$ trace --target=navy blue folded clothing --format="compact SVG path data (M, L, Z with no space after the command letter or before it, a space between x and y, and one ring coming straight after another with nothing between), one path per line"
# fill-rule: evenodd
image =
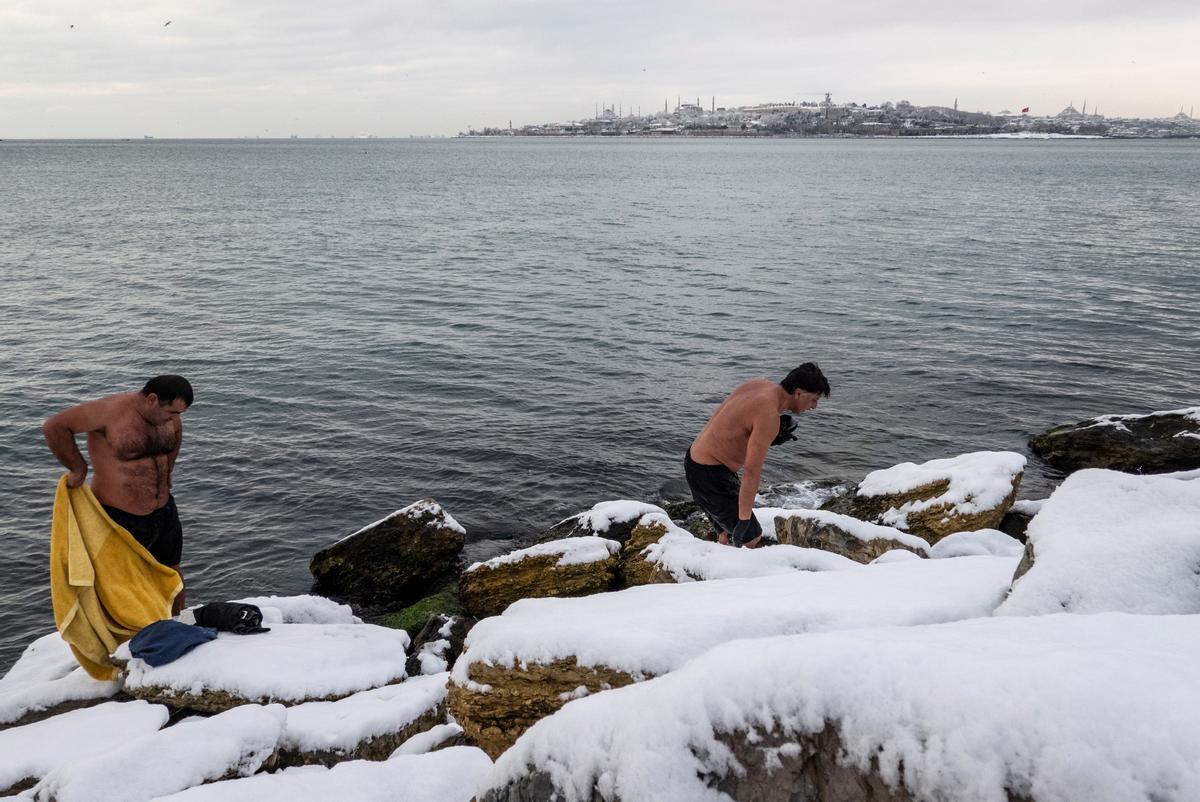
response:
M268 632L269 628L262 627L262 611L256 606L251 604L230 602L217 602L204 605L194 610L196 625L211 627L222 632L229 632L241 635Z
M217 631L211 628L186 624L173 620L162 620L149 625L140 630L130 641L130 649L133 657L140 659L152 666L157 667L173 662L196 647L217 637Z

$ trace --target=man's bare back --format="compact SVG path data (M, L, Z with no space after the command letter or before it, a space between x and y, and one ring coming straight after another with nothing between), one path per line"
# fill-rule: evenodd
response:
M736 472L746 464L751 437L756 428L760 428L760 437L765 438L767 446L775 436L778 424L778 415L783 411L786 398L778 383L765 379L747 381L735 389L716 410L691 446L692 458L699 463L711 465L720 464Z
M689 448L685 470L694 500L719 529L719 542L726 543L732 535L736 545L755 546L761 541L761 530L753 516L753 507L768 449L777 438L789 439L790 429L782 432L783 412L801 413L814 409L822 395L829 396L829 384L816 364L806 363L793 370L780 384L764 379L751 380L737 387L716 410Z

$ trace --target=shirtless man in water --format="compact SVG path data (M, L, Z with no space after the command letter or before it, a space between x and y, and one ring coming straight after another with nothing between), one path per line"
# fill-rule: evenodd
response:
M179 571L182 551L182 528L171 489L172 470L179 453L182 437L181 416L193 402L193 390L182 376L166 375L150 379L140 392L120 393L80 404L53 415L43 424L43 433L52 453L69 472L66 485L74 489L84 484L89 468L76 444L75 435L85 433L93 470L91 489L113 520L131 533L158 562ZM177 595L173 614L177 614L184 606L184 592Z
M783 412L802 413L816 408L820 397L830 395L830 384L815 363L805 363L793 370L778 384L765 379L751 380L737 387L717 409L691 445L685 458L685 474L695 502L719 530L719 543L754 548L761 545L762 529L752 512L768 447L794 438L795 422ZM740 481L737 473L744 470Z

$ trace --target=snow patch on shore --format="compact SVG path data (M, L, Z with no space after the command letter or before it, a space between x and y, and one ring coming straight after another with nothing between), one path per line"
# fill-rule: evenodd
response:
M27 646L18 660L0 680L0 725L11 724L30 714L70 702L85 702L110 698L121 690L120 681L101 681L92 678L81 668L67 645L58 632L52 632L35 640Z
M911 625L990 615L1007 591L1018 559L994 557L968 557L957 560L922 560L889 565L864 566L853 563L842 571L794 571L772 576L638 587L591 597L520 600L509 606L502 615L480 621L467 636L465 652L452 669L452 681L468 686L470 664L514 665L574 658L580 666L607 666L638 678L670 672L707 649L727 641L813 631L885 625ZM731 553L744 551L721 546Z
M336 701L306 703L289 708L281 746L304 752L330 751L349 752L365 741L393 733L412 723L426 713L436 709L446 697L448 673L413 678L401 683L360 692Z
M1092 616L1057 615L1028 618L986 618L931 626L861 629L736 642L717 647L666 676L572 702L534 726L500 757L483 788L498 788L534 769L546 772L565 799L592 799L594 791L630 802L714 802L728 799L705 780L738 771L719 734L752 744L763 734L779 733L796 738L821 731L829 721L837 728L848 762L865 772L876 759L882 776L893 787L903 782L917 799L954 799L1005 802L1011 793L1048 802L1200 799L1200 694L1195 694L1195 666L1200 663L1200 616L1136 616L1110 613ZM775 759L797 751L785 744Z
M619 553L621 547L618 542L596 536L565 538L538 544L481 562L472 563L465 572L471 572L484 568L493 569L502 565L513 564L530 557L559 556L555 566L578 565L599 562Z
M1087 469L1072 474L1057 488L1029 525L1027 536L1035 558L1032 568L1015 582L1010 596L996 612L1002 615L1038 615L1063 612L1092 613L1114 611L1151 614L1200 614L1200 482L1159 475L1142 476L1101 469Z
M911 501L888 511L883 518L883 523L903 528L907 526L907 514L950 505L956 514L972 514L997 507L1012 491L1014 478L1024 470L1027 458L1014 452L979 451L948 458L931 460L921 464L905 463L869 473L858 487L857 496L872 497L905 493L938 482L948 482L948 488L935 498Z
M385 761L352 761L340 763L329 769L319 766L304 766L238 780L231 780L198 787L164 798L159 802L329 802L336 799L357 802L469 802L492 764L485 753L474 747L457 746L427 754L394 756Z
M121 646L116 654L129 659L126 687L131 690L142 688L166 688L181 694L208 690L223 691L247 699L299 702L316 698L345 696L355 692L387 685L405 677L407 632L371 625L278 624L269 632L252 635L219 634L217 639L203 644L170 663L156 668L130 656L128 643Z

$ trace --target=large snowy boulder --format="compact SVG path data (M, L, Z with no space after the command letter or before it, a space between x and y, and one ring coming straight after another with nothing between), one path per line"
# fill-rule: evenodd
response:
M52 632L30 643L17 661L0 680L0 730L29 723L75 709L102 703L119 693L121 688L120 682L95 680L83 670L58 632Z
M109 702L84 709L79 709L29 724L0 731L0 797L32 787L58 765L94 756L126 742L156 731L168 722L168 710L164 706L135 701L127 703Z
M454 666L448 703L450 711L472 741L493 756L501 753L529 726L574 698L670 672L712 646L736 639L887 624L908 625L988 615L1004 597L1016 558L981 557L867 566L824 553L849 565L844 570L799 571L749 578L641 586L614 593L571 599L532 599L515 602L502 615L479 622L467 638L467 649Z
M768 576L803 571L843 570L853 566L854 562L831 552L793 546L773 546L769 548L741 549L698 538L660 513L644 515L624 546L622 556L622 573L626 586ZM766 531L774 531L775 521L796 511L762 508L754 511Z
M98 755L62 764L49 773L33 792L39 802L146 802L207 782L255 774L274 753L285 724L285 709L279 705L268 706L246 705L209 718L193 717L155 733L119 743Z
M273 773L199 786L155 801L157 802L342 802L469 802L493 763L480 749L458 746L426 754L402 755L380 762L348 761L329 768L318 766L296 767Z
M464 541L465 530L434 500L425 499L402 509L377 522L355 532L317 553L310 562L310 570L322 592L368 603L412 603L453 575Z
M631 500L615 500L597 503L590 509L567 518L552 527L541 539L544 541L572 537L599 536L622 543L627 539L637 522L643 515L651 513L666 513L663 508L653 504Z
M220 634L217 639L201 645L169 664L153 667L138 659L129 659L125 690L134 697L207 712L217 712L250 703L264 704L274 702L292 705L310 701L329 701L398 681L406 677L408 635L402 631L371 625L278 624L269 632L252 635ZM128 658L128 645L123 645L117 654Z
M511 603L522 598L579 596L606 591L611 588L616 576L620 544L616 541L594 536L580 536L545 542L469 566L459 579L460 598L468 613L478 618L499 614Z
M995 528L1014 501L1027 459L1018 453L981 451L946 459L935 459L922 464L905 463L869 473L858 486L850 512L856 518L901 529L933 543L945 536L956 532Z
M1074 424L1055 427L1030 439L1030 448L1038 456L1061 470L1072 471L1084 468L1105 468L1140 473L1157 473L1200 468L1200 406L1140 415L1104 415Z
M1166 614L1200 613L1200 478L1184 479L1167 476L1141 476L1090 468L1070 475L1054 492L1029 525L1025 554L1015 577L1010 596L996 612L1002 615L1036 615L1062 612L1091 613L1111 611Z
M916 536L900 531L895 528L868 523L852 517L819 510L802 510L777 519L775 523L776 538L780 543L832 552L861 563L869 563L886 552L896 549L903 549L920 556L928 556L930 547L928 542Z
M444 703L448 673L416 677L401 683L359 692L336 701L306 703L289 708L277 758L277 766L316 764L328 766L347 760L383 760L412 736L438 725L445 717Z
M1200 694L1195 693L1195 667L1200 659L1200 616L1101 615L979 619L932 626L854 630L735 642L718 647L664 677L573 702L529 730L497 762L479 795L480 802L530 802L551 799L604 800L608 802L816 802L946 800L1054 802L1200 799Z

